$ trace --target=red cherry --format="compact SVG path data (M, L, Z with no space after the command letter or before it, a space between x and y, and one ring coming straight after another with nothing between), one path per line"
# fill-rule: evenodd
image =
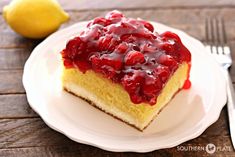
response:
M96 17L93 21L93 24L98 24L103 26L107 26L107 25L111 24L111 21L105 18L99 17L97 19Z
M146 44L144 44L141 49L143 52L155 52L156 51L156 47L152 45Z
M136 36L129 34L125 34L121 36L121 40L124 42L130 43L134 43L136 40L137 42L137 40Z
M144 24L144 28L145 26L149 31L153 32L154 30L154 29L153 25L147 22Z
M142 52L136 51L132 51L128 52L128 53L125 57L125 64L129 66L132 65L134 65L138 63L144 63L145 61L144 54L140 53Z
M100 38L98 42L98 48L100 51L107 50L109 46L112 39L112 37L107 35L108 36L102 37Z
M168 79L170 75L170 71L168 67L164 66L158 66L158 67L154 69L153 74L154 75L157 77L159 77L164 84Z
M126 22L121 22L121 25L122 29L127 29L129 33L130 32L131 32L135 30L137 28L135 26L130 23Z
M101 71L100 72L109 79L113 79L117 73L116 72L116 71L112 66L104 65L101 67Z
M162 38L167 40L172 39L176 40L176 41L181 43L181 41L178 35L172 32L168 31L165 32L159 35L162 37Z
M152 95L156 95L158 91L159 92L160 90L162 85L161 80L157 77L155 77L151 75L147 75L145 78L145 83L143 84L143 88L144 94L151 96Z
M128 23L124 22L120 22L120 25L109 25L107 28L107 33L109 34L113 34L120 35L124 33L125 31L125 34L131 34L133 31L134 33L135 27Z
M162 48L160 49L166 50L164 51L168 54L175 52L175 45L171 43L167 42L161 44L158 46Z
M140 92L141 84L143 83L144 79L145 76L143 72L139 71L133 71L135 72L131 74L127 74L123 77L122 82L122 84L124 87L128 92L129 93L138 93Z
M127 43L123 42L117 46L116 51L119 53L123 54L128 50L128 46Z
M115 55L117 56L113 55L115 56L107 55L103 55L101 58L101 64L103 65L107 65L112 67L116 70L120 70L122 67L122 60L119 56Z
M82 36L81 34L81 38L84 40L82 41L91 41L99 39L101 35L101 28L98 26L93 26L85 32L84 32Z
M112 57L108 54L104 54L103 56L99 57L96 55L92 55L90 58L93 67L98 68L104 66L104 65L112 67L116 71L121 69L123 64L122 61L121 57L120 59L119 56L112 56Z
M120 12L116 10L115 10L113 11L112 11L106 14L105 18L108 19L120 19L125 16Z
M158 61L159 63L166 66L173 67L177 65L177 62L176 61L172 56L163 54L159 56Z
M73 62L69 59L64 59L64 66L67 68L72 68L73 66Z
M70 58L73 58L78 55L82 53L82 52L85 48L86 47L85 42L84 44L80 37L77 37L73 39L68 42L66 46L66 49L64 50Z
M130 98L133 103L138 104L142 102L143 100L141 96L136 94L130 94Z
M150 31L153 32L154 30L154 28L152 24L148 22L143 20L139 20L144 26L146 28Z
M89 63L85 61L76 61L74 64L78 67L80 71L84 73L89 69L91 68L89 67L91 67Z
M153 105L156 103L156 96L158 93L162 88L162 84L159 78L157 77L155 77L151 75L147 75L145 78L145 84L144 82L142 89L143 87L143 92L150 104Z
M189 51L186 47L182 45L180 53L180 59L184 61L189 62L191 61L191 55Z
M101 63L101 59L96 55L92 55L89 59L91 62L93 70L94 69L98 69L100 67Z
M112 38L109 46L108 51L113 52L118 45L119 45L120 41L115 38Z

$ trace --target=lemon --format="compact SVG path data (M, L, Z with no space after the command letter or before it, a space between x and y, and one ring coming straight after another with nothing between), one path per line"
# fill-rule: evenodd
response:
M12 2L8 5L3 8L3 16L6 21L14 31L24 36L25 37L37 39L46 37L47 36L58 29L62 23L66 22L69 18L69 15L64 11L56 0L12 0Z

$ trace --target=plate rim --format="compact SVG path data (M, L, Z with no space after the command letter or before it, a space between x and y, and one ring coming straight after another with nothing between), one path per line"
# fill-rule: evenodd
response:
M38 45L36 46L27 60L24 66L23 75L23 80L22 78L24 88L25 88L27 99L29 104L32 108L43 120L49 127L63 134L72 140L83 144L87 144L93 146L106 150L116 152L141 152L141 153L153 151L159 149L167 148L171 148L176 146L182 143L195 138L199 136L211 125L218 120L219 117L222 109L224 106L226 102L226 96L223 96L223 99L220 99L220 105L217 105L216 112L218 114L213 114L213 116L210 116L206 121L204 120L202 126L195 132L190 136L186 136L186 137L161 147L157 147L145 148L141 149L137 148L119 149L115 147L115 148L103 145L93 141L92 143L84 138L79 138L72 136L67 132L62 129L58 126L53 125L51 120L44 115L40 113L36 106L40 106L34 104L38 103L33 100L34 95L32 95L32 90L30 90L30 85L27 80L29 72L29 66L33 59L37 54L38 50L40 50L47 42L52 41L54 40L56 36L62 36L59 34L62 34L67 31L82 24L87 23L87 21L82 21L84 22L79 22L72 25L68 27L58 31L52 34L43 41ZM166 28L180 33L201 45L201 48L204 48L203 44L198 40L192 37L186 33L178 29L173 28L157 22L151 22L160 25L161 25ZM222 70L213 59L212 63L213 62L214 62L221 74L222 76ZM222 84L226 87L225 83L225 79ZM191 129L187 130L190 132ZM203 120L206 116L202 118ZM206 51L205 48L204 51Z

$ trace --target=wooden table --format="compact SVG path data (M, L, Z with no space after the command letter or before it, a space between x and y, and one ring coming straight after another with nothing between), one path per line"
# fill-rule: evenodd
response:
M21 37L12 31L5 22L2 16L0 18L0 156L6 157L15 156L19 157L28 156L37 156L41 157L54 156L85 156L95 156L99 157L108 156L150 156L210 156L204 151L185 151L190 147L205 147L208 143L212 143L221 148L227 148L216 151L212 156L235 156L231 143L228 126L228 120L226 106L222 111L218 121L212 125L199 137L184 143L177 147L160 150L144 154L132 153L115 153L106 151L90 146L77 143L69 139L65 136L49 128L35 112L30 108L26 99L25 91L22 85L22 73L24 64L34 47L42 41L36 40L32 40ZM205 32L204 26L205 18L209 16L215 16L224 17L226 24L226 29L229 43L235 58L235 1L233 0L178 0L167 1L163 0L128 0L100 0L85 2L85 0L76 1L68 0L60 0L63 7L70 15L71 19L68 23L64 24L61 29L79 21L88 20L98 16L104 15L108 11L117 8L124 12L127 16L138 17L148 20L158 21L173 27L181 29L202 41L206 40L204 36ZM235 81L235 69L233 64L231 70L232 81ZM0 9L9 2L9 0L0 0Z

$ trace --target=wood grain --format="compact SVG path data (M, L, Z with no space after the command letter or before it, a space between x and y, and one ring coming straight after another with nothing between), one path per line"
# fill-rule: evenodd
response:
M32 48L36 46L41 40L38 40L28 39L21 36L11 30L9 30L10 28L8 27L6 32L0 32L0 48L7 48L5 49L10 48Z
M29 56L31 52L31 49L0 49L0 70L9 69L7 70L14 69L23 69L25 62Z
M75 143L59 133L54 131L48 127L46 125L40 118L22 118L20 119L0 119L0 149L7 148L29 147L45 146L58 145L64 145L73 143Z
M157 154L161 154L166 156L173 155L181 156L195 155L193 151L181 151L180 150L179 147L201 146L205 147L208 143L212 143L219 147L227 146L231 146L230 138L228 132L226 121L227 118L226 109L223 109L219 119L216 123L211 126L199 137L182 144L178 147L170 149L159 150L145 154L129 153L113 153L109 152L90 146L83 145L72 141L63 135L59 133L52 130L45 125L40 118L9 119L4 119L0 120L0 154L7 156L15 155L19 156L32 155L45 156L49 156L50 154L53 156L70 156L77 155L79 152L81 156L91 155L102 156L106 155L115 156L143 156L148 155L153 156ZM231 155L234 153L230 147L231 151L221 152L216 152L215 155ZM208 154L204 151L199 153L206 155Z
M27 101L26 96L25 94L12 94L10 95L0 95L0 119L5 119L10 118L12 119L23 118L38 117L38 115L32 110Z
M4 94L17 93L25 93L25 92L22 82L22 72L23 74L22 70L0 70L0 94Z
M146 20L157 21L170 26L180 29L193 36L200 40L204 40L205 28L204 29L205 18L209 16L214 16L216 15L220 17L224 17L226 24L226 29L228 36L228 40L235 40L235 30L234 32L235 19L233 15L235 15L235 8L226 8L222 9L172 9L168 9L160 10L150 9L146 10L142 9L138 10L126 10L122 11L129 17L133 17L135 18L139 17ZM0 37L1 41L0 44L0 48L19 48L30 47L32 48L40 42L40 40L32 40L23 38L12 31L10 27L5 22L1 16L0 19L0 33ZM71 18L69 22L65 24L60 28L66 27L80 21L89 20L95 17L99 16L103 16L107 11L79 11L75 12L69 12ZM189 13L190 10L190 15Z
M48 145L61 145L60 141L61 142L69 142L69 140L63 135L54 131L48 127L46 125L40 118L29 118L11 119L7 118L5 119L0 119L0 148L7 148L30 147L36 147ZM198 139L193 140L195 145L201 143L199 142L205 143L204 139L205 140L209 140L208 138L214 142L218 142L224 137L228 137L229 135L228 130L228 126L226 121L227 117L226 110L225 108L222 112L218 121L207 129ZM20 115L21 114L31 116L36 114L32 113L28 108L29 111L22 110L17 112L10 109L15 107L7 107L11 110L7 112L9 116L13 113ZM24 103L20 105L24 108L27 108ZM8 98L9 100L14 101L13 98ZM23 99L18 97L17 99Z
M196 152L197 151L179 151L175 148L168 149L164 149L152 152L146 153L115 153L102 150L94 147L82 145L63 145L62 146L58 146L36 147L23 148L9 149L4 149L0 150L0 154L1 154L5 157L46 157L79 157L88 157L86 156L93 157L160 157L205 157L209 156L218 157L234 157L234 153L231 151L221 152L217 151L212 155L209 154L204 150ZM205 148L206 145L194 145L195 146L200 146ZM186 147L189 146L187 147L194 146L192 145L186 145ZM226 141L227 137L225 137Z
M198 1L192 0L172 0L168 2L164 0L134 0L120 0L116 1L110 0L97 0L93 1L81 0L77 1L73 0L58 0L65 10L77 10L75 11L82 10L94 10L115 9L138 9L142 8L147 9L153 8L158 9L173 8L171 9L178 8L193 8L197 7L202 8L208 8L229 7L234 7L235 5L235 4L234 0L222 0L224 1L218 0L206 0L208 1L202 0L196 0ZM3 6L7 5L10 1L11 0L1 0L0 3L0 10L2 11Z
M173 0L169 3L164 0L157 0L159 1L153 0L144 0L146 1L140 0L121 0L117 1L109 0L105 0L105 4L103 0L90 1L82 0L78 1L74 1L71 3L69 3L65 0L59 0L64 9L69 10L83 10L94 9L98 10L109 9L138 9L142 8L147 9L154 8L154 9L175 8L193 8L198 7L202 8L205 7L209 8L218 7L230 7L235 6L235 2L232 0L225 0L222 2L218 0L210 0L206 1L200 0L195 1L193 0Z
M204 27L205 19L206 17L213 16L217 15L218 16L224 17L226 24L226 30L228 35L228 39L231 40L235 39L235 34L234 30L232 26L235 24L235 20L232 15L235 15L235 9L231 8L227 8L229 9L189 9L191 10L186 9L180 10L182 9L178 9L170 10L172 9L157 10L153 9L143 10L133 10L135 11L124 10L123 13L128 17L138 18L139 17L146 20L155 21L174 27L180 29L193 36L201 40L205 39L204 35L205 33L205 25ZM71 12L70 15L71 15L71 19L64 27L68 25L70 25L79 21L88 20L89 20L97 16L104 16L107 11L91 11L87 12ZM188 13L190 10L190 14Z

